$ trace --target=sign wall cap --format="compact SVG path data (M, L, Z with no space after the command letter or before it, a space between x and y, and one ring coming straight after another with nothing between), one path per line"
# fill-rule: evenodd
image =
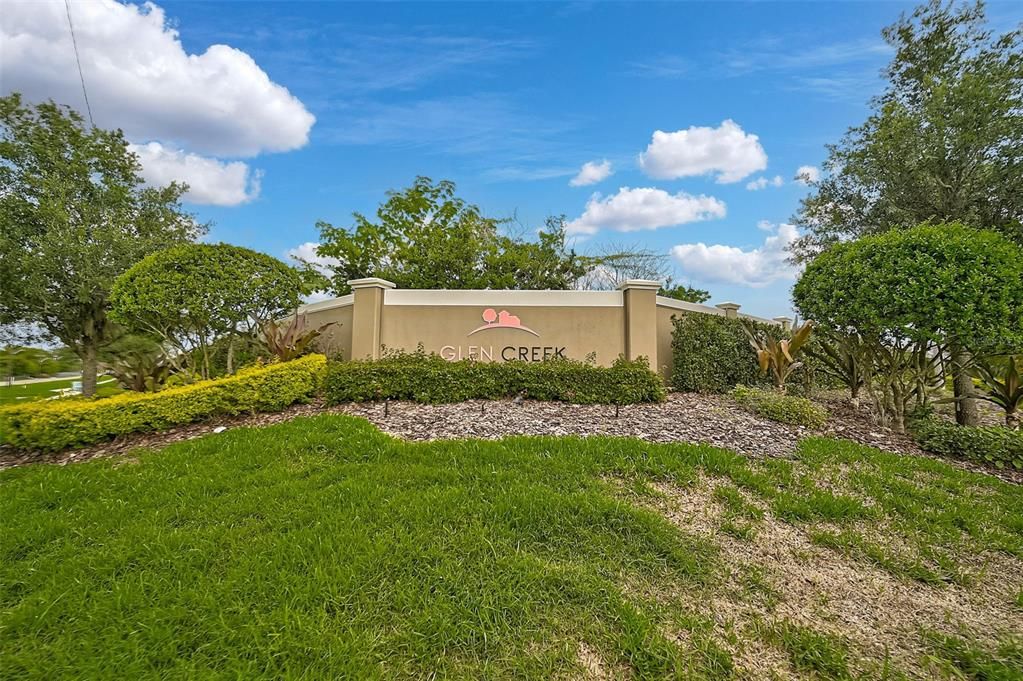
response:
M373 277L364 278L349 280L347 283L353 290L365 288L375 288L394 289L396 284L381 278Z
M659 290L661 286L661 282L653 280L637 279L629 279L618 285L618 290L638 289L643 290Z
M793 318L786 316L778 316L771 319L774 321L780 323L793 323Z
M715 305L715 307L725 311L732 310L738 310L742 307L740 304L732 302L723 302Z

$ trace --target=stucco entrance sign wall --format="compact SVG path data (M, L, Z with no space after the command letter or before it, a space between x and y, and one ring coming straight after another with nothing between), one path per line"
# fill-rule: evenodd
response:
M353 294L303 307L299 312L307 315L312 326L332 321L338 323L318 343L320 350L340 359L377 359L387 350L415 351L419 348L453 361L470 358L481 361L540 361L553 358L592 359L599 365L608 366L619 356L635 359L643 356L664 378L670 376L672 316L696 313L733 317L741 316L735 303L723 303L715 307L687 303L657 296L659 281L627 280L616 291L506 290L424 290L396 289L392 283L375 277L350 281Z
M444 345L440 351L440 356L451 361L468 358L483 361L494 361L498 358L504 361L518 360L523 361L541 361L554 358L565 358L566 347L546 345L505 345L501 347L485 343L485 337L478 340L479 344L455 345ZM498 312L493 308L485 308L481 316L484 324L470 331L467 336L471 337L481 332L500 329L520 331L538 338L540 334L522 323L520 317L503 309Z

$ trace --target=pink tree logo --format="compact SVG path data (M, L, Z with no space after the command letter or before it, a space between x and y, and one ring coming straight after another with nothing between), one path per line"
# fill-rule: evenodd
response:
M510 313L506 309L499 312L492 308L486 308L482 314L482 318L485 323L468 334L470 336L476 333L487 329L496 328L505 328L522 330L538 337L540 335L528 327L523 325L519 317Z

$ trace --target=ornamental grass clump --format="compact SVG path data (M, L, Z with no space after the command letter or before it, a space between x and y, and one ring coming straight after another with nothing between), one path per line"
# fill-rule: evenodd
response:
M740 385L735 387L729 394L737 403L753 413L778 422L818 429L824 426L828 417L827 410L806 398L786 395L775 391L758 389Z

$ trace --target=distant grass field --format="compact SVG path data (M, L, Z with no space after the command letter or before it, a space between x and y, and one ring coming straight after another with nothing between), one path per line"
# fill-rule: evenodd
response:
M57 396L56 390L71 388L72 384L80 379L72 378L70 379L59 379L9 386L0 384L0 405L9 404L24 403ZM98 385L107 387L106 393L113 385L115 379L99 377Z
M891 455L845 442L816 438L803 442L798 460L752 460L712 447L654 444L630 439L530 438L412 443L392 439L358 418L326 414L261 429L239 429L124 458L64 466L37 465L0 472L0 676L7 678L467 678L808 678L1022 678L1023 644L1014 634L1023 614L1023 493L1020 488L931 460Z

